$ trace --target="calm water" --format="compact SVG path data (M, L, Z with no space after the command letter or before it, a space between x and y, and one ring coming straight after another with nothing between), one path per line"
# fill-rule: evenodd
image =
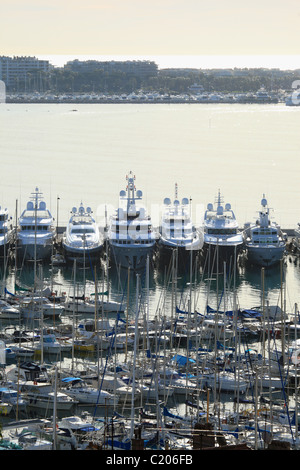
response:
M270 207L274 208L274 218L285 228L294 228L300 220L299 191L300 109L277 105L255 105L121 104L93 105L80 104L34 105L4 104L0 106L0 148L2 177L0 195L0 204L7 207L14 219L16 203L19 215L36 185L44 193L45 199L56 219L58 210L59 225L66 225L72 207L82 202L92 207L100 225L105 225L105 206L109 212L117 205L119 191L125 188L125 176L131 170L136 174L136 187L144 192L144 199L155 224L159 223L162 202L165 197L174 197L174 183L178 184L179 197L192 197L194 222L200 223L203 209L209 202L213 202L219 189L224 197L224 202L230 202L241 225L255 219L263 193L267 197ZM242 308L260 304L261 288L261 272L242 268L237 275L236 282L238 301ZM203 311L208 295L213 299L216 294L216 282L209 283L198 273L194 288L196 309ZM288 261L286 293L287 303L292 309L295 302L299 302L299 267ZM155 314L158 308L164 309L161 303L165 280L163 273L153 272L150 281L151 314ZM277 304L280 296L281 271L277 268L266 274L265 286L270 302ZM112 297L120 299L124 294L126 280L112 273L110 278ZM66 290L73 288L72 273L57 269L52 278ZM182 277L180 294L181 306L185 304L184 297L189 291L189 278ZM30 273L23 273L23 281L30 284ZM51 272L45 268L45 280L51 280ZM88 286L92 290L92 276L87 274ZM7 284L14 285L10 277Z
M17 200L21 211L35 185L41 189L55 216L59 197L59 222L65 223L72 207L79 204L81 200L92 207L101 222L104 216L104 207L117 205L119 191L125 187L125 175L131 170L135 173L137 187L143 190L145 200L154 220L158 218L157 210L166 196L173 197L175 181L178 185L180 197L192 197L195 217L199 219L199 208L213 202L219 188L225 200L231 203L241 224L255 218L263 192L275 212L276 220L286 228L295 226L300 219L299 206L298 176L300 141L300 109L277 105L243 105L133 104L75 105L68 104L34 105L2 104L0 108L0 139L2 180L0 196L2 204L8 206L13 214Z

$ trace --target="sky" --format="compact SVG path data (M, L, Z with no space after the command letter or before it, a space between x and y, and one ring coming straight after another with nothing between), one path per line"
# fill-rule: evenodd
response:
M175 66L198 64L210 64L224 66L268 65L283 68L300 68L300 0L252 0L248 2L240 0L34 0L0 0L1 27L0 32L0 55L27 55L39 57L56 57L55 62L60 65L70 57L95 57L158 58L159 65L171 64Z

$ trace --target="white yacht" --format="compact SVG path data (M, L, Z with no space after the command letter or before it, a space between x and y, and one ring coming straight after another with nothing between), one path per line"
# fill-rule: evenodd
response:
M235 215L229 203L225 203L225 208L219 191L215 206L211 203L208 204L204 216L204 254L208 257L210 265L224 263L232 266L234 261L236 260L243 246L243 235L239 228Z
M19 309L21 314L24 319L40 319L43 317L48 318L59 319L64 310L64 307L58 303L54 303L49 301L46 297L42 297L32 293L33 294L19 299Z
M47 209L46 204L42 199L42 193L36 188L34 193L32 193L31 199L27 204L26 208L22 213L18 221L17 241L18 253L18 260L35 260L42 261L51 258L52 248L55 236L54 220L49 210Z
M62 378L62 382L68 386L64 390L65 394L71 397L80 403L106 406L113 405L119 401L115 396L106 391L99 388L95 388L86 383L82 379L75 377Z
M11 222L10 224L11 219L8 212L7 208L3 209L0 205L0 256L7 256L9 250L9 246L13 238L13 230Z
M255 224L245 224L245 235L246 233L245 247L248 261L254 264L264 267L272 266L277 263L283 258L286 247L286 237L282 232L280 226L270 220L270 215L269 210L265 196L263 196L261 203L262 207L259 213L259 217Z
M10 305L6 300L0 299L0 319L7 319L11 320L13 319L20 320L22 316L19 308L16 304L14 305Z
M0 396L1 404L4 402L12 405L14 409L18 409L22 411L25 411L27 407L28 401L25 399L23 397L17 390L13 389L10 388L4 385L0 387Z
M156 243L159 236L154 230L151 220L151 216L147 215L146 209L142 204L142 190L136 190L135 183L135 177L131 171L127 177L127 189L120 191L119 207L111 217L107 233L107 237L111 260L115 265L136 270L144 268L148 255L150 260L153 256L156 248Z
M67 261L72 261L75 259L81 263L88 263L91 261L99 261L103 246L103 237L100 232L99 228L92 214L92 211L90 207L84 208L83 204L81 203L78 209L74 206L71 212L71 216L67 226L66 231L63 235L62 244L66 260Z
M23 390L24 397L28 402L28 407L32 408L45 409L47 410L52 409L55 407L57 411L68 411L72 409L78 402L77 400L64 393L51 391L45 392L41 388L36 386L31 386L33 387L21 388L22 392Z
M160 253L160 258L165 260L170 259L174 249L177 249L178 257L178 262L185 264L190 258L191 250L193 254L198 252L203 246L203 233L197 230L191 219L190 210L190 204L188 198L183 198L181 202L178 200L177 185L175 187L175 200L172 202L169 197L164 199L164 209L161 221L159 245Z

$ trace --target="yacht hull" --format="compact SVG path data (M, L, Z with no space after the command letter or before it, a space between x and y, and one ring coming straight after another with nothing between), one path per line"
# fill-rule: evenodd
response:
M53 408L54 404L54 397L50 398L46 396L44 397L39 396L39 394L29 394L26 396L28 400L28 406L31 408L46 409ZM55 405L56 403L56 409L59 411L67 411L71 410L74 406L76 402L75 401L61 400L56 400Z
M177 245L178 246L168 244L161 241L159 243L159 263L163 265L169 265L172 259L173 253L177 252L175 265L180 268L185 268L189 266L191 261L191 256L194 263L195 257L200 254L200 249L195 249L191 250L186 248L185 246L181 246Z
M145 268L148 255L150 260L152 259L155 253L156 244L138 245L134 246L134 245L129 246L123 245L122 246L115 244L109 243L110 254L110 258L113 264L118 267L129 268L133 270L137 270Z
M77 249L67 244L63 243L63 248L64 252L65 260L70 263L76 259L76 262L83 264L88 264L92 261L93 262L100 262L100 258L103 250L103 244L99 245L93 248L87 248L83 249L77 248Z
M226 268L233 267L237 261L238 257L241 252L243 244L231 245L217 245L204 242L203 252L204 262L205 264L210 270L218 267L223 270L224 263L226 263Z
M268 248L264 247L265 248L246 246L247 254L247 261L253 264L264 267L268 267L273 266L279 263L283 258L284 253L285 249L285 246L279 247Z
M98 405L113 405L115 398L108 393L102 390L98 390L94 389L92 390L88 388L82 388L74 390L70 389L66 390L66 394L67 394L80 403Z
M0 240L0 256L1 258L5 257L9 255L10 247L10 245L12 241L12 237L9 237L9 239L5 241L3 240L5 239Z
M52 252L52 239L43 244L37 244L35 247L35 244L25 244L19 241L17 246L18 252L18 260L31 261L37 260L38 261L50 260Z

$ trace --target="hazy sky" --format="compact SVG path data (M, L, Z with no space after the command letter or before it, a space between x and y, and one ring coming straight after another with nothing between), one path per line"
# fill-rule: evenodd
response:
M252 0L247 2L240 0L27 0L0 0L1 27L0 32L0 55L128 55L142 56L171 55L185 56L204 55L235 55L239 56L258 55L300 55L300 0Z

